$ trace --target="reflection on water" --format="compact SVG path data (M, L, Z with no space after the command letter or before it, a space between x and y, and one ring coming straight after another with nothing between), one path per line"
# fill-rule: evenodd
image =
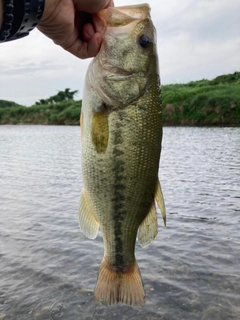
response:
M147 298L144 309L120 305L108 307L95 304L93 292L103 252L102 239L100 233L95 241L87 239L79 232L77 208L82 185L80 161L80 136L78 127L22 126L0 126L0 263L0 320L5 319L66 319L70 320L83 319L162 319L166 320L183 319L240 319L240 234L239 230L240 214L240 128L164 128L164 134L160 176L168 214L167 229L162 228L162 220L159 213L159 234L155 242L144 250L137 244L136 255L142 274Z

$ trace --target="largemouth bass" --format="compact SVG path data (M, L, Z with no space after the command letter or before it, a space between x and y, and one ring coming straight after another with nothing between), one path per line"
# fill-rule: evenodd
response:
M79 222L81 231L89 238L96 238L100 226L104 244L104 257L102 261L95 289L95 299L100 302L105 302L109 305L120 302L130 305L138 305L143 306L145 295L141 277L134 253L137 234L139 243L144 247L154 240L158 232L158 228L155 204L155 199L160 209L164 220L166 224L165 207L158 175L162 135L162 113L161 98L155 30L150 17L150 7L146 4L141 5L110 8L101 11L93 17L96 29L102 32L103 40L99 53L90 63L86 76L82 103L81 122L82 150L82 164L84 188L81 194L79 209Z

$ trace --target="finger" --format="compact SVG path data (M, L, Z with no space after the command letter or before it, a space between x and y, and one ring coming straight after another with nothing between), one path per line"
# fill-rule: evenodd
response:
M90 58L96 56L100 48L101 42L102 41L101 34L99 33L94 33L94 35L90 38L88 42L84 41L79 40L81 39L77 39L69 46L63 46L64 49L79 58L82 59Z
M89 39L88 44L88 53L90 57L95 57L98 53L99 52L102 41L102 35L99 33L97 32Z
M84 41L88 42L90 38L94 35L95 31L93 25L90 23L88 23L84 25L82 29L82 36Z

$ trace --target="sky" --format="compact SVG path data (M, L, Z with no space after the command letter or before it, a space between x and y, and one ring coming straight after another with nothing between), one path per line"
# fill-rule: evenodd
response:
M240 0L148 0L115 0L115 6L129 5L148 2L152 9L151 13L152 19L157 30L157 40L161 80L162 84L181 83L203 79L212 79L219 75L240 71ZM18 40L0 44L0 99L9 100L28 106L32 105L40 99L47 98L66 88L79 91L76 98L81 100L85 74L91 59L80 60L56 45L35 28L29 36Z

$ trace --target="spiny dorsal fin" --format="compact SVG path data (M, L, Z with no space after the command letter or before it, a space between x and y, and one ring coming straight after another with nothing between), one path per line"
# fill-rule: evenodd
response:
M161 212L164 223L165 228L166 226L166 212L164 200L161 187L160 182L158 179L155 195L155 199L159 208Z
M158 233L158 227L157 214L154 201L153 202L150 209L150 210L148 214L142 222L139 227L138 234L138 240L141 246L143 247L147 247L156 237Z
M80 230L83 232L85 236L91 239L95 239L98 233L99 224L98 222L93 215L90 208L86 197L85 190L82 190L80 197L79 212L79 220Z

